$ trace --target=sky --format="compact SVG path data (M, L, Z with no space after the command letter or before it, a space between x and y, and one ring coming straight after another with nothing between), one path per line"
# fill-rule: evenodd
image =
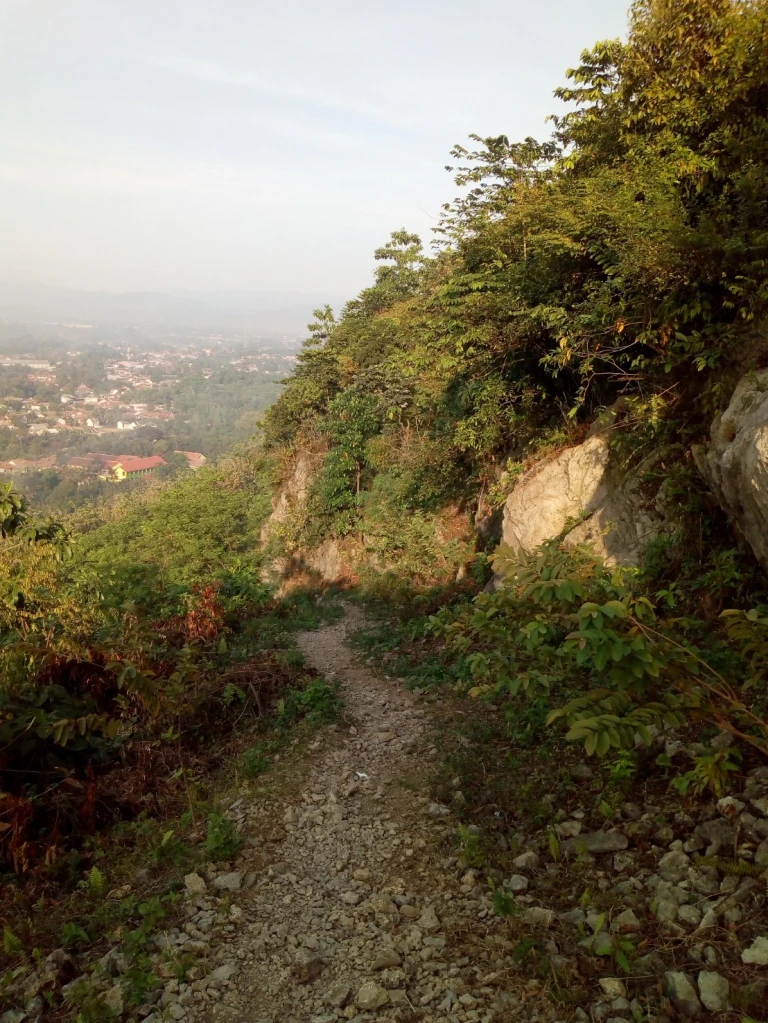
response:
M429 239L442 205L457 191L445 169L451 147L471 134L546 137L545 117L560 105L551 95L585 47L626 32L626 0L254 0L0 0L0 278L95 290L159 290L270 289L352 295L371 280L372 251L402 226Z

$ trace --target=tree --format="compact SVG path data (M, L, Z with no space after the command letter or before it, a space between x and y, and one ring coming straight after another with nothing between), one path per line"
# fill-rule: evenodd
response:
M0 538L5 539L14 535L24 526L27 520L27 514L24 500L21 494L14 490L11 484L2 484L0 488Z
M366 444L377 433L381 425L381 412L376 398L350 387L339 394L330 404L321 429L331 442L331 449L325 459L322 472L313 488L313 503L323 517L331 516L333 532L337 535L344 535L356 527L360 511L363 476L368 464Z
M572 108L554 118L551 139L514 141L505 135L479 136L453 150L459 197L445 206L437 231L442 243L433 257L424 256L418 237L400 229L375 254L374 283L333 317L327 312L314 329L318 337L267 418L266 442L275 447L327 432L331 406L347 389L376 394L385 408L376 438L384 474L412 463L413 436L465 468L472 480L491 486L503 461L529 456L546 436L571 430L622 395L670 394L687 408L685 440L704 432L715 411L725 369L736 366L736 353L750 325L768 311L768 0L635 0L626 41L603 41L584 53L557 96ZM328 499L349 506L349 479L358 478L353 459L333 476L344 483ZM358 475L363 489L374 477L368 466Z
M366 293L377 300L385 307L416 292L420 282L420 272L424 264L424 260L420 236L408 232L404 229L392 232L389 242L374 251L374 260L387 264L377 268L375 272L376 285Z

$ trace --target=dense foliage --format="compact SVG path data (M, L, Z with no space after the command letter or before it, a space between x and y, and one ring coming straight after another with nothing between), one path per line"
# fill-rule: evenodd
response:
M510 571L504 588L432 623L457 659L465 687L520 710L519 694L528 690L594 752L604 753L692 715L728 729L765 753L768 746L761 674L766 647L765 582L715 509L689 456L691 442L706 438L714 415L728 400L737 376L766 357L760 330L768 297L768 121L768 4L763 0L635 0L626 41L601 42L583 55L556 96L566 104L546 142L473 137L473 148L455 147L455 180L463 191L443 211L433 255L404 229L377 251L375 281L335 317L331 309L319 310L293 377L265 419L266 443L275 450L310 450L322 461L302 516L295 516L284 542L312 547L328 536L360 538L365 560L384 570L394 600L398 577L427 583L456 574L456 561L441 560L446 518L498 508L521 471L563 445L580 441L596 413L622 399L609 437L623 469L653 455L641 473L643 485L663 495L674 526L648 546L642 571L614 573L587 553L548 548ZM459 560L471 564L472 552L464 543Z
M550 704L549 723L567 720L569 740L581 742L590 756L650 744L659 731L684 725L689 717L720 727L768 756L768 716L763 684L768 648L768 616L758 611L724 611L725 627L714 634L711 624L681 614L674 601L652 604L641 571L627 568L610 569L586 549L565 549L553 540L529 555L502 546L493 560L505 583L495 593L478 595L471 604L445 609L431 618L431 632L444 638L454 658L459 658L464 689L472 696L502 702L511 700L519 713L518 695Z
M288 656L274 616L291 617L291 606L278 607L259 577L258 531L270 507L261 460L247 450L135 499L82 515L69 535L59 524L37 522L21 496L6 485L0 496L0 858L18 874L54 866L88 835L111 823L153 809L172 776L182 785L186 760L220 754L233 727L255 721L303 677L300 660ZM214 738L217 752L205 753Z
M376 254L375 283L346 305L337 321L330 309L321 310L288 388L266 415L266 439L274 447L307 442L330 447L313 517L340 536L357 528L366 508L388 496L402 508L427 510L493 485L504 459L520 459L554 430L566 440L580 422L624 392L638 397L640 412L631 420L680 441L700 433L725 393L728 368L738 360L751 326L765 312L768 181L766 170L768 77L768 5L762 0L640 0L633 6L627 42L600 43L568 74L570 85L556 93L567 105L548 141L475 138L475 149L454 149L461 196L444 208L435 255L426 256L417 237L400 230Z

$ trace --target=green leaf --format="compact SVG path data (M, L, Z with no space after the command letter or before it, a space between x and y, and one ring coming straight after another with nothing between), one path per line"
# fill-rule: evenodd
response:
M601 606L602 612L606 614L609 618L626 618L628 615L628 610L625 604L618 600L612 600Z

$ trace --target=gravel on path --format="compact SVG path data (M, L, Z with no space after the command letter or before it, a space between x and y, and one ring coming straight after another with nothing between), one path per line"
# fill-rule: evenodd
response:
M325 734L295 776L247 808L245 832L250 849L235 866L243 876L256 874L251 887L233 893L228 923L212 937L206 975L169 993L166 1001L173 1018L206 1023L333 1023L344 1020L440 1023L485 1023L534 1018L507 988L511 960L489 908L489 894L473 872L461 870L441 846L453 831L448 808L429 801L425 771L438 752L431 744L426 713L415 696L360 664L348 646L349 633L365 623L360 610L347 604L345 617L334 625L300 635L299 643L306 660L328 678L339 679L349 724ZM192 922L205 911L207 893L190 893L187 912Z

